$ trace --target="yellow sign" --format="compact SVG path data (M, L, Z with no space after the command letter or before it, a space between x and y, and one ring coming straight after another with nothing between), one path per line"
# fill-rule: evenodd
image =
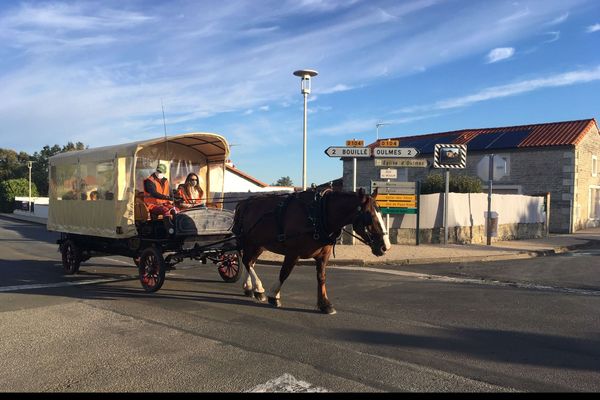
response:
M416 201L377 201L377 205L381 208L416 208Z
M363 147L364 145L364 140L347 140L346 142L346 146L349 147Z
M379 194L375 197L377 201L409 201L416 202L416 195L412 195L392 194Z
M399 147L399 140L381 140L379 143L379 147Z

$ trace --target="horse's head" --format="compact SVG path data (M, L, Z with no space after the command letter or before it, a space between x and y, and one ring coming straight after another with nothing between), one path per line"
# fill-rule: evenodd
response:
M357 193L360 201L357 214L353 221L353 229L371 248L372 253L377 256L382 256L391 246L388 233L379 210L374 199L377 193L377 190L370 196L365 193L364 189L361 188Z

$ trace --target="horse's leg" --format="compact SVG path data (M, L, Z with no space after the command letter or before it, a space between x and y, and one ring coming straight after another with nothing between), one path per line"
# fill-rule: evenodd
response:
M282 267L280 271L279 279L274 284L271 288L268 294L268 300L270 304L276 307L281 307L280 294L281 288L286 279L288 278L299 258L298 256L285 255Z
M264 289L261 281L255 271L254 266L258 258L263 251L261 248L252 248L250 249L244 249L242 259L243 262L246 267L248 274L246 281L244 283L244 293L249 296L253 294L255 298L261 302L266 302L267 299L264 293Z
M327 296L326 283L326 266L331 254L332 248L330 245L328 248L324 248L324 250L319 256L315 257L316 263L317 276L318 286L318 299L317 306L321 312L332 315L336 313L335 309L332 305Z

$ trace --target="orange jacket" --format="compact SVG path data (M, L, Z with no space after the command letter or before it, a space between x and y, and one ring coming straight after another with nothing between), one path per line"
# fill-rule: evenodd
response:
M165 196L169 196L169 184L168 180L165 180L164 185L156 178L154 174L153 174L145 180L144 183L147 181L151 181L154 185L156 187L156 191L160 194ZM144 201L148 206L152 206L166 204L170 202L169 200L165 199L159 199L154 197L146 191L146 185L144 185Z
M202 190L200 189L199 189L197 198L192 198L190 197L185 189L185 185L181 185L178 190L178 193L179 197L183 198L183 202L184 204L188 204L192 206L202 204L203 202L202 198L203 194Z

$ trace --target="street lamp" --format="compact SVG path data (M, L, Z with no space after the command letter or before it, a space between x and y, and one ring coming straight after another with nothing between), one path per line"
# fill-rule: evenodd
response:
M377 130L376 136L376 140L379 140L379 128L380 126L391 125L390 123L380 122L382 123L376 123L376 132Z
M31 213L31 209L32 193L32 183L31 177L32 165L32 161L28 161L29 177L29 196L28 209L29 213Z
M318 75L318 71L306 69L304 70L298 70L292 73L296 76L301 77L301 92L304 97L304 109L303 132L303 175L302 184L303 190L306 190L306 160L307 138L307 97L311 90L311 77Z

